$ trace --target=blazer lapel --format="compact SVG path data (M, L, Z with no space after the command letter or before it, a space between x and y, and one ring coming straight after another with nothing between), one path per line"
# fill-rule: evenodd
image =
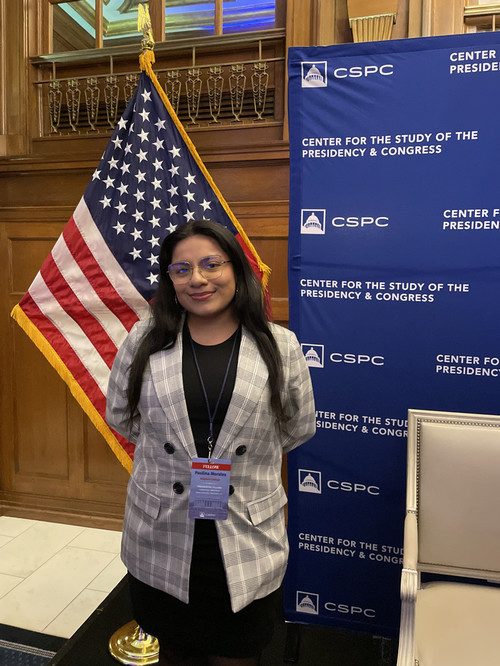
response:
M268 376L267 368L259 353L258 348L254 340L243 326L241 345L239 353L237 371L233 393L228 409L212 455L215 458L221 458L225 449L232 443L237 435L257 406L261 398Z
M179 438L191 457L196 457L197 455L189 419L184 392L182 373L182 328L175 345L172 349L156 353L150 357L150 365L153 382L158 399L165 413L167 421Z

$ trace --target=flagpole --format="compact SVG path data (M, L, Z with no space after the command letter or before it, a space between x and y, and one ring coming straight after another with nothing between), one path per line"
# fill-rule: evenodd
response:
M132 666L144 666L159 663L159 643L157 638L147 633L138 625L136 621L132 620L115 631L109 640L108 647L110 653L118 662ZM138 30L143 32L143 38L141 44L140 64L141 70L145 69L145 64L154 62L154 42L148 6L139 2L138 9Z

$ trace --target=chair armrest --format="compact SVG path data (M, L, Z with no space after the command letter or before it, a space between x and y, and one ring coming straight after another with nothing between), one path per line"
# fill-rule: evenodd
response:
M401 615L399 641L397 666L414 666L414 634L415 606L417 594L418 582L417 562L418 558L418 535L416 514L412 511L406 514L404 530L404 546L403 567L401 579Z
M408 511L406 514L404 526L404 543L403 566L404 569L413 570L417 570L418 552L418 530L417 517L415 511Z

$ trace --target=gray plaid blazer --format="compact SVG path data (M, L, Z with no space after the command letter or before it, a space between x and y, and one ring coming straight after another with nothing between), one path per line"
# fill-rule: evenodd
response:
M282 455L311 438L315 431L315 408L309 371L295 335L283 327L271 324L283 361L285 410L290 417L286 435L280 432L271 408L267 369L250 334L243 329L234 390L223 425L213 451L213 457L231 459L232 463L230 482L235 491L230 497L228 519L215 521L234 612L277 589L283 580L288 556L288 547L283 508L287 501L281 478ZM138 579L187 603L189 599L189 579L195 520L188 518L191 459L197 456L183 391L182 372L182 334L172 349L152 354L145 372L137 417L130 432L125 421L128 370L139 343L149 326L148 320L136 324L118 352L111 372L107 396L107 420L110 426L136 444L133 470L128 486L122 542L122 558L129 571Z

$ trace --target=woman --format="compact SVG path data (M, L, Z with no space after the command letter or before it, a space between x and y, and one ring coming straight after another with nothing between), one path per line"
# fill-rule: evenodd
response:
M116 357L110 377L107 400L107 423L136 444L135 461L128 489L122 544L122 559L127 567L135 618L141 627L158 638L160 645L160 664L250 666L257 663L257 656L271 637L277 592L285 572L288 550L283 511L287 499L281 482L282 455L310 438L315 432L314 404L309 372L294 333L266 321L261 287L234 235L220 224L204 220L188 223L165 238L160 251L160 277L151 320L136 323ZM213 476L200 477L196 467L198 460ZM204 465L219 465L222 473Z

